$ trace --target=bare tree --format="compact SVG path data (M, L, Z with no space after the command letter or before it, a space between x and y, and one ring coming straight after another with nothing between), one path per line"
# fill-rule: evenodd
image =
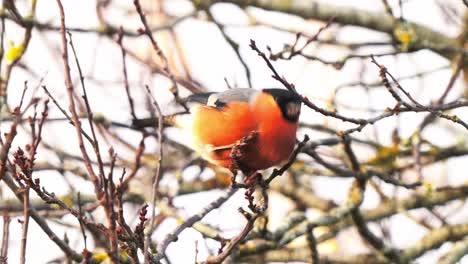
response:
M4 0L1 8L0 57L0 212L2 216L0 263L74 263L259 263L282 262L331 263L456 263L468 254L467 158L468 154L468 56L467 52L468 14L465 1L374 1L350 4L344 1L272 0L43 1ZM296 148L284 166L262 172L255 178L234 177L231 173L201 159L171 125L172 115L188 111L183 97L193 93L242 87L258 89L275 86L297 93L304 104ZM414 22L426 14L425 24ZM54 244L46 253L40 246Z

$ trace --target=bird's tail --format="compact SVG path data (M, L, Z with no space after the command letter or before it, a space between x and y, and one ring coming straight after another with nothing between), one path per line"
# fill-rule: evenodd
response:
M181 128L186 126L185 123L186 116L188 116L186 112L182 112L184 113L179 113L163 116L163 126L166 127L179 127ZM152 117L148 118L136 119L132 121L132 126L139 129L141 128L152 127L158 127L158 118L156 117Z

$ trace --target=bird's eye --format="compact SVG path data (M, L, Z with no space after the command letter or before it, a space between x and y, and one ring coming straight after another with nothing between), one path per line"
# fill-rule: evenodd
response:
M301 108L301 104L299 104L294 102L290 102L286 104L286 114L289 119L293 120L297 120L299 116Z

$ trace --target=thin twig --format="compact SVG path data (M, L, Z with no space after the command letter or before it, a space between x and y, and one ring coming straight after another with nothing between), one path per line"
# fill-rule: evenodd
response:
M152 45L154 50L157 54L157 56L161 59L162 63L162 69L171 81L172 85L170 90L174 97L177 103L184 107L187 112L189 110L183 101L179 96L178 84L174 75L169 67L169 63L167 58L153 36L144 14L143 13L139 0L134 0L134 4L137 12L143 25L144 29L141 33L145 34L149 39Z
M101 184L99 179L91 165L91 161L87 152L85 148L82 136L81 129L81 124L76 110L75 101L73 97L73 85L71 80L70 67L68 59L68 51L66 35L65 28L65 17L64 10L62 5L61 0L57 0L58 7L60 12L61 30L60 29L63 52L62 55L65 73L65 81L66 89L69 101L69 107L71 114L71 119L76 130L79 146L87 170L90 178L94 186L95 192L99 198L102 196L101 189Z
M26 188L22 189L23 195L24 212L23 216L22 225L22 230L21 245L20 262L21 264L25 264L26 262L26 247L28 234L29 220L29 187L24 187Z
M196 223L201 220L210 212L219 207L227 201L237 190L237 188L230 188L227 192L212 202L202 210L195 215L189 218L179 225L175 230L168 234L158 246L158 254L155 258L156 261L158 261L165 257L165 252L167 248L172 242L176 241L180 233L186 229L192 226Z
M83 213L82 206L81 195L79 191L77 194L77 202L79 214L80 217L78 219L80 225L80 229L82 234L84 245L84 250L87 251L88 251L87 242L87 238L86 233L85 231L83 222L81 220L82 216L83 218Z
M265 62L269 68L273 72L272 78L276 80L282 84L285 88L295 93L301 97L303 103L313 110L326 116L335 117L333 118L339 119L343 121L361 125L367 123L366 120L347 117L334 112L323 109L317 106L313 103L306 97L298 94L293 84L288 82L285 78L279 75L279 74L271 62L267 57L264 52L260 51L260 50L256 45L255 41L251 39L250 44L251 49L257 52L257 55L261 57Z
M0 262L5 262L6 264L8 259L9 239L9 233L10 235L9 228L11 220L10 216L7 214L6 213L3 217L3 225L2 238L2 242L0 250Z
M304 138L298 145L291 155L287 163L280 168L279 170L275 169L269 177L264 181L265 185L269 185L273 179L281 175L293 164L296 159L298 154L302 151L306 144L309 140L309 136L305 134Z
M206 11L209 19L216 25L220 32L223 37L235 53L239 61L244 69L247 82L249 88L253 87L252 86L251 76L251 72L249 67L240 53L240 51L239 44L234 41L226 32L225 30L225 26L218 22L214 17L209 7Z
M81 262L83 258L82 255L76 252L72 249L62 240L59 237L49 226L47 223L34 209L30 208L30 212L29 213L36 223L48 236L66 255L70 257L77 262ZM4 177L4 181L7 185L21 202L23 202L23 196L19 190L19 189L15 184L12 178L7 174Z
M227 247L217 256L206 260L205 264L219 264L223 262L231 253L236 247L248 234L253 228L256 220L259 216L258 212L254 214L253 215L246 212L241 208L239 208L239 210L244 216L247 220L247 223L241 232L241 233L231 240Z
M312 264L319 264L319 257L320 259L319 253L317 247L317 243L313 230L312 226L308 226L309 229L307 233L307 239L308 243L312 258L311 261Z
M159 105L155 99L152 95L150 90L148 86L145 86L147 93L151 100L157 115L158 119L157 127L158 145L158 154L157 152L158 160L158 164L155 170L152 181L152 190L151 201L152 207L150 225L149 229L146 234L145 241L144 249L145 259L145 264L149 263L150 259L150 256L148 251L151 239L151 236L154 231L155 225L155 219L156 201L158 198L158 190L160 178L161 178L163 154L163 143L164 139L163 130L163 116Z
M128 79L127 69L126 56L126 51L123 46L123 36L124 36L122 27L120 27L117 44L118 43L119 45L121 50L122 56L122 64L124 80L124 85L130 109L130 113L133 119L136 120L138 119L135 112L134 102L132 96L131 97L130 87Z
M78 71L80 79L83 94L82 97L85 104L87 115L93 141L92 145L95 153L98 164L99 174L101 177L101 182L104 177L103 161L102 160L99 147L99 143L96 136L93 119L93 113L90 106L86 90L83 74L81 68L75 48L73 42L71 33L67 31L69 38L69 42L75 61Z

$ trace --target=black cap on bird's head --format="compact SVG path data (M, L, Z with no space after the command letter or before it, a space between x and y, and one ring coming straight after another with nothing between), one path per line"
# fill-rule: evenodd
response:
M291 91L283 89L275 88L270 89L263 89L262 91L271 95L274 99L278 105L281 110L283 117L287 120L293 122L297 122L300 114L301 106L301 97L295 93Z

